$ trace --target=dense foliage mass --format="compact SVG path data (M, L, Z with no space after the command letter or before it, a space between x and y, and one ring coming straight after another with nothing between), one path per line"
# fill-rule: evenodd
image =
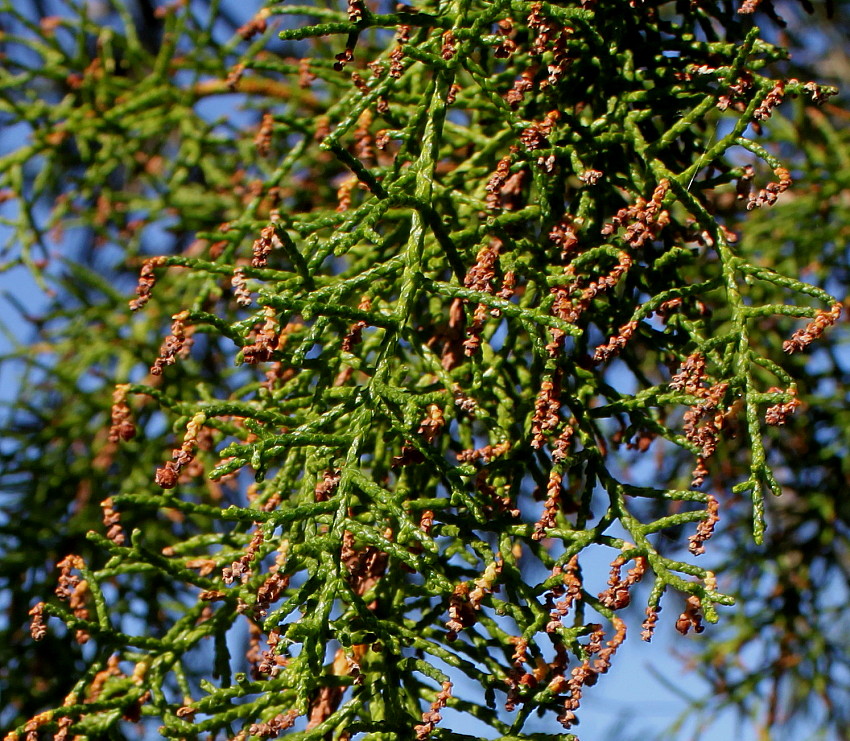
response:
M1 578L10 595L4 646L7 739L115 737L140 722L149 734L178 738L570 738L584 696L615 660L630 622L647 642L658 629L701 633L732 600L704 664L720 703L755 704L771 689L762 720L769 728L821 693L835 728L844 727L840 614L815 586L846 588L846 537L843 384L846 365L835 351L806 366L809 345L839 320L845 273L847 147L830 87L792 76L785 47L759 27L777 22L773 8L719 3L426 0L415 7L352 0L304 5L271 3L243 24L217 3L68 5L46 14L2 4L0 115L17 143L0 157L7 267L25 264L56 297L39 317L15 299L40 332L38 345L11 354L24 362L28 391L12 403L2 477L9 504ZM707 567L699 562L719 521L727 540ZM764 660L749 667L728 659L751 643L764 648ZM602 550L611 566L607 585L583 570Z

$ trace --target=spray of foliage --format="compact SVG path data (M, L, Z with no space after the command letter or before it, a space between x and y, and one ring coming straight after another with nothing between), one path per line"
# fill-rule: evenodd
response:
M793 99L800 118L836 137L820 107L835 90L778 74L787 52L763 39L753 19L757 4L427 0L414 7L350 0L309 5L270 4L229 34L223 9L178 2L134 18L122 2L98 18L86 3L34 21L11 2L1 6L7 64L0 76L2 114L27 140L0 158L0 183L10 234L6 266L26 264L47 286L61 274L64 291L40 325L44 345L27 365L32 392L16 403L13 427L23 444L4 457L4 481L27 493L20 520L3 526L19 540L21 558L2 567L7 585L22 578L10 607L10 631L27 621L36 644L7 662L7 682L17 707L6 739L104 737L139 722L166 738L478 738L440 720L448 707L500 739L571 739L583 696L609 668L627 634L626 612L641 581L644 641L661 625L700 634L733 599L699 558L726 515L738 548L763 547L766 495L782 493L782 450L805 433L795 420L806 350L842 313L819 266L804 283L797 259L763 253L735 231L739 215L791 199L792 173L759 136L777 132L805 147L777 107ZM586 580L581 565L601 550L611 554L608 584ZM778 243L779 228L767 216L754 220ZM764 676L755 670L740 685L752 691ZM788 671L799 649L784 643ZM815 506L799 487L791 499Z

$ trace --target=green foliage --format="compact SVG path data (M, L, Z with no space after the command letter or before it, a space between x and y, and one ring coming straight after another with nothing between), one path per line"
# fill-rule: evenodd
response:
M27 141L0 158L8 269L24 264L56 293L39 324L39 344L12 353L25 367L31 390L14 402L2 478L15 500L3 530L16 542L1 562L15 644L28 611L34 643L5 651L7 693L15 707L10 737L115 736L136 722L164 737L433 738L570 739L582 696L607 671L626 634L628 608L643 581L644 640L659 626L700 633L739 592L746 597L706 649L719 701L748 705L766 677L795 691L830 674L794 635L822 611L808 566L839 570L844 527L822 485L845 475L842 411L818 405L835 442L815 456L818 432L793 413L810 394L824 392L801 352L838 319L844 272L843 138L819 108L834 90L789 77L786 50L766 41L751 14L725 4L534 3L523 0L424 2L413 8L350 0L347 4L270 5L236 30L219 6L176 3L140 23L121 2L99 19L84 4L34 23L12 3L1 4L8 64L0 75L0 111ZM746 672L716 660L764 635L775 630L780 658ZM720 516L729 563L698 564ZM768 563L786 601L765 606L755 564ZM612 564L607 586L582 570L601 550ZM798 227L825 220L830 247ZM811 178L793 189L791 163L801 163ZM445 707L474 726L440 724ZM53 633L63 623L83 648ZM844 373L836 355L822 378ZM744 228L741 212L766 207ZM63 671L44 671L50 655Z

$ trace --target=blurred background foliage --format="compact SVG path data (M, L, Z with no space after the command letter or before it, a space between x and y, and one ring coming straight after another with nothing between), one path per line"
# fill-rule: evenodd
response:
M172 444L171 420L149 399L133 403L138 435L121 448L107 438L114 383L141 382L175 315L210 287L206 276L174 270L160 276L154 301L129 322L127 308L144 258L155 255L199 255L198 235L216 235L222 223L243 218L246 208L268 213L268 203L258 202L255 181L268 179L274 170L252 141L267 106L294 97L298 113L326 107L310 91L258 73L236 95L225 82L252 42L272 61L297 66L304 46L267 36L247 43L237 31L254 13L234 3L191 1L184 12L165 13L152 2L67 3L33 0L0 6L0 52L3 56L0 169L5 184L29 197L0 204L3 267L12 276L24 268L38 279L38 291L5 289L2 320L12 348L3 359L0 551L0 723L13 729L47 707L58 707L92 658L60 630L51 629L40 643L30 639L28 611L55 588L57 562L72 552L96 568L107 561L102 546L85 535L101 526L103 492L144 490ZM752 536L752 504L748 496L730 497L726 483L748 477L749 450L731 443L721 446L708 488L724 501L720 526L706 558L736 605L696 641L682 645L682 660L708 679L713 691L692 709L704 718L733 705L764 729L764 738L799 738L799 733L844 739L850 732L848 505L848 327L843 321L807 353L794 354L785 362L805 405L770 435L768 459L784 495L768 499L765 543L756 545ZM843 298L848 282L847 234L850 229L850 149L847 98L843 91L818 109L800 97L783 103L780 113L763 122L760 142L790 170L795 184L775 205L744 214L729 188L704 196L719 221L740 235L735 249L750 262L805 281ZM773 62L775 75L840 86L849 74L850 4L775 3L763 0L755 16L766 38L792 51L789 60ZM169 370L168 392L174 398L228 399L245 384L228 343L200 335L189 356ZM162 633L170 622L169 608L185 599L181 586L153 568L115 586L108 599L115 624L126 632ZM694 460L688 451L666 448L651 461L624 445L637 430L626 430L618 453L622 474L649 486L687 479ZM216 528L215 519L128 508L122 523L127 531L142 527L146 545L156 551L178 539ZM297 209L337 198L338 172L330 158L316 160L284 196ZM606 377L614 387L651 372L654 360L628 348ZM195 479L181 484L187 497L225 505L239 499L231 487ZM760 342L780 353L789 325L770 316L759 324ZM784 304L788 296L773 284L759 281L749 294L754 304ZM693 126L693 144L706 148L725 132L710 118ZM659 542L664 553L681 558L690 530L679 526ZM319 39L310 55L332 60L335 49ZM214 305L226 323L238 320L222 300ZM49 63L36 75L30 68L39 57ZM618 328L627 316L608 319Z

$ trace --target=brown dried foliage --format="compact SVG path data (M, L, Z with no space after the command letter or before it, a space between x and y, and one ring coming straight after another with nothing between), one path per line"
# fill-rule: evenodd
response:
M171 332L165 339L160 349L159 355L150 370L151 374L155 376L162 375L164 367L172 365L176 362L178 356L186 356L191 346L191 331L186 327L185 323L189 316L189 311L183 311L172 316Z
M177 485L182 471L194 461L194 452L198 446L198 438L203 422L197 416L189 422L181 447L172 451L172 460L166 462L164 466L158 469L155 474L155 483L165 489L173 488Z
M277 737L283 731L293 726L299 715L298 710L292 709L276 716L269 721L252 724L249 728L249 734L263 738L268 738Z
M113 393L113 403L111 409L111 424L108 436L110 442L118 442L119 440L128 441L134 438L136 434L136 428L133 422L131 411L126 402L126 397L130 387L129 384L118 384Z
M106 537L112 542L120 546L126 542L126 537L120 522L120 514L114 507L113 499L110 497L101 502L103 524L107 529Z
M699 597L695 595L691 595L687 598L685 609L680 615L675 624L676 630L683 635L687 635L692 628L696 633L700 633L705 630L700 613L701 607L701 601Z
M238 560L233 562L230 567L225 567L222 571L222 577L226 585L231 585L237 579L243 584L247 582L252 576L251 564L256 557L257 553L264 541L264 535L261 523L255 523L255 530L250 541L246 547L243 553Z
M623 238L632 248L639 249L647 242L656 239L664 227L669 223L670 217L668 212L662 208L663 201L670 187L669 181L663 179L655 189L649 203L639 197L635 203L619 210L609 223L604 226L601 232L604 236L612 235L622 227L626 228Z
M829 311L819 310L812 321L807 324L804 328L796 331L791 338L783 343L783 350L789 354L801 351L822 335L825 330L837 322L841 314L842 306L841 302L835 302Z
M751 210L755 208L759 208L765 205L773 205L777 200L780 194L786 191L792 185L792 181L789 171L783 167L779 167L774 170L774 174L778 177L778 182L771 182L757 193L750 194L749 200L747 206L747 210Z
M720 519L718 514L719 508L719 501L712 495L708 495L707 508L707 514L706 518L700 521L697 527L696 533L690 536L689 541L689 551L694 555L700 555L705 553L705 549L704 544L713 534L716 524Z
M598 595L602 604L614 610L622 609L628 606L631 600L631 588L642 579L648 568L648 563L645 557L641 556L634 557L634 566L628 570L627 575L623 578L621 572L626 560L623 556L619 556L612 561L608 582L609 588Z
M263 325L256 333L254 337L254 342L241 348L244 362L251 365L271 360L280 342L278 321L274 309L266 307L264 311L265 321Z
M156 279L155 269L162 266L166 263L166 256L157 256L145 260L142 266L138 283L136 290L137 298L130 301L129 306L132 311L136 311L140 309L149 301Z
M562 713L557 717L566 730L577 722L576 712L580 705L584 687L594 685L600 676L609 670L612 658L626 637L626 625L621 619L615 616L613 620L615 634L611 640L607 641L603 648L604 630L600 627L593 631L586 649L587 653L597 658L584 660L581 665L574 668L566 685L567 693ZM558 682L555 686L560 689L562 683Z
M430 709L423 714L421 724L414 726L417 741L422 741L426 738L431 735L436 726L442 719L440 710L446 706L451 696L452 683L449 681L444 681L440 691L435 699L431 704Z
M777 426L784 425L788 419L802 404L796 397L797 391L793 386L784 393L790 394L792 398L788 402L775 404L771 406L766 410L765 417L765 422L770 425ZM768 390L768 393L782 393L782 389L773 387Z
M560 372L555 372L551 377L543 381L535 402L535 409L532 421L532 447L539 449L544 445L547 437L558 425L560 421L560 385L561 379Z

